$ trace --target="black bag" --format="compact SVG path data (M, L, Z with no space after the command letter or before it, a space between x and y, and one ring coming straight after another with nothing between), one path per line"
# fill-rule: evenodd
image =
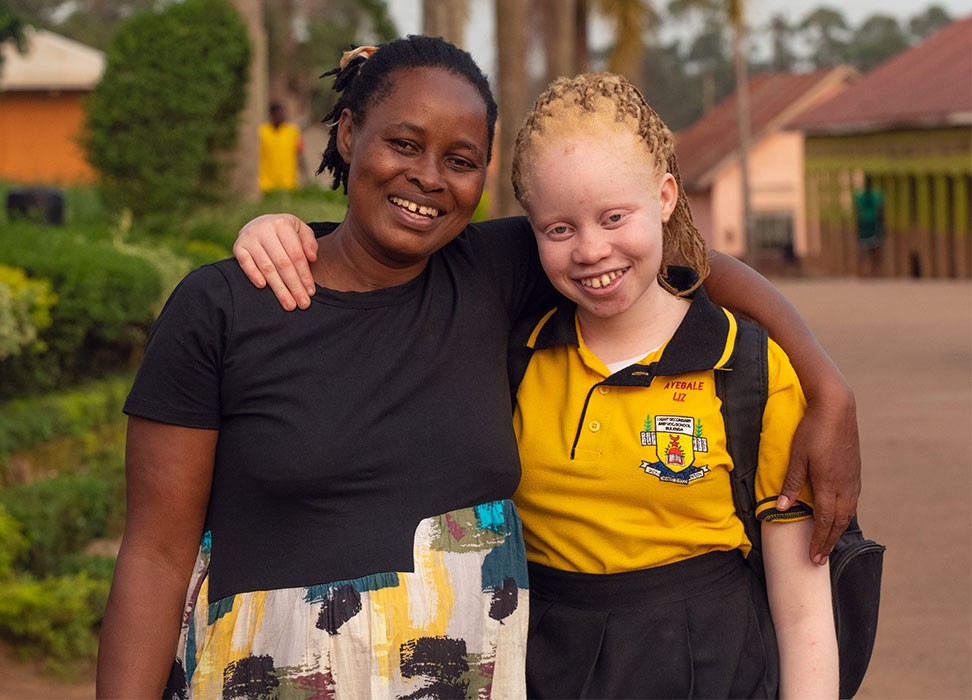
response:
M755 517L755 477L762 417L768 390L767 337L766 330L740 319L735 352L728 366L732 371L715 371L716 392L722 401L722 411L726 427L727 446L734 463L731 482L736 509L753 547L748 560L764 581L759 521ZM833 605L839 652L840 698L851 698L858 690L867 670L876 637L885 546L864 537L855 515L830 554L830 571Z

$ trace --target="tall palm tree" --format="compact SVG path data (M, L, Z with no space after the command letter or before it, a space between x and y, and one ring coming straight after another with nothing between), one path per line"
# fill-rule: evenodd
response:
M232 0L232 4L237 10L247 26L252 50L247 103L239 125L240 137L233 157L234 165L232 179L234 191L245 198L256 198L259 194L258 182L259 146L257 136L260 123L264 120L267 108L268 78L267 38L264 26L264 0Z
M596 0L596 10L613 22L614 27L615 44L609 56L608 70L625 76L636 85L642 85L642 65L645 52L644 33L658 25L658 16L649 0Z
M495 0L497 50L499 126L498 138L497 163L499 173L495 211L500 217L519 213L519 206L514 197L509 175L515 139L519 124L528 107L528 86L524 74L527 50L527 29L529 17L529 5L521 0Z
M548 83L557 77L573 75L581 70L581 66L577 63L578 53L576 49L579 0L538 0L543 36L543 41L546 63L546 82Z
M742 220L746 245L746 257L752 262L756 253L755 230L751 202L751 188L749 168L749 156L751 133L748 76L748 63L745 48L746 33L745 12L745 0L728 0L728 14L733 36L733 50L736 78L738 132L740 145L739 152L742 210Z
M745 256L751 259L756 251L751 200L751 192L749 166L749 155L751 135L748 78L748 66L746 45L745 0L671 0L668 11L677 17L692 11L699 12L710 21L728 22L731 28L736 88L736 103L739 149L742 213L741 220L746 248Z

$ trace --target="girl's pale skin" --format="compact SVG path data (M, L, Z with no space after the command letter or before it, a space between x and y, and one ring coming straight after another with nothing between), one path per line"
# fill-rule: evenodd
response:
M663 224L668 221L676 205L678 186L671 173L658 174L652 158L635 135L586 123L583 132L569 137L538 137L524 173L525 207L537 241L542 266L556 289L577 304L577 317L585 343L605 364L645 354L666 341L675 331L688 310L689 303L670 294L656 278L663 258ZM816 566L804 555L812 534L812 520L783 523L764 522L761 527L769 603L779 646L781 698L837 698L839 673L828 566Z

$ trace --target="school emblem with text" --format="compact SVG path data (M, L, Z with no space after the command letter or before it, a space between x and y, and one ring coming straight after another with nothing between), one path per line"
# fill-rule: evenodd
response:
M702 436L702 426L700 421L688 416L657 415L653 419L649 414L645 421L645 430L641 432L641 442L643 447L653 447L655 460L651 461L642 460L640 468L662 481L680 484L689 484L704 476L709 470L708 465L696 465L697 455L707 452L707 439Z

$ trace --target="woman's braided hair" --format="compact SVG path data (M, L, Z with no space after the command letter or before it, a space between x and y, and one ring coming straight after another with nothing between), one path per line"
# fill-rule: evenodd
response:
M329 136L317 174L328 171L333 174L332 190L342 185L346 194L349 168L337 150L337 123L344 109L350 110L354 123L361 125L367 118L368 110L387 96L394 86L396 71L414 68L440 68L465 78L481 95L487 111L488 146L486 154L488 164L490 160L497 116L497 107L486 77L468 53L439 37L410 35L373 48L360 47L346 54L339 67L320 76L335 75L333 90L340 94L333 108L322 120L329 128Z
M552 82L537 100L525 119L516 138L512 168L512 180L515 196L525 208L529 200L529 188L525 174L544 137L567 136L578 138L596 138L596 129L610 128L618 132L635 133L645 146L645 153L651 159L658 177L667 172L673 176L678 187L677 201L671 216L663 227L663 256L658 278L662 286L674 295L685 296L695 290L710 272L704 240L695 225L679 174L672 133L657 113L650 107L641 93L624 76L608 73L586 73L571 78L563 77ZM688 265L698 274L698 281L689 290L677 290L668 281L668 264Z

